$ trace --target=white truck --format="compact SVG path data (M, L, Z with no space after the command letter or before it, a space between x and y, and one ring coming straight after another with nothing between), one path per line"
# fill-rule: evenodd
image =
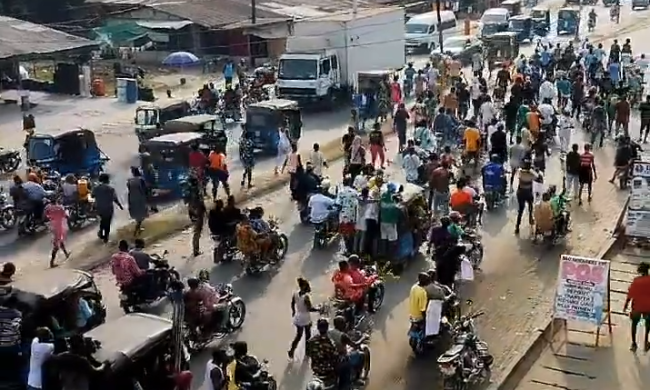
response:
M297 21L294 26L294 34L287 39L286 52L280 58L278 67L277 92L280 98L291 99L303 103L322 101L333 104L340 99L349 99L356 87L357 72L375 71L402 68L406 62L405 51L404 10L396 7L369 9L359 9L356 15L350 11Z

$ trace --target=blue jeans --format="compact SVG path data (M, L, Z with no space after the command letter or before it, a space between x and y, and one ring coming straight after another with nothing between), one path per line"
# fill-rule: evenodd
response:
M441 215L445 215L449 214L449 210L450 192L439 192L434 190L432 196L432 200L433 206L432 208L435 213L439 213Z

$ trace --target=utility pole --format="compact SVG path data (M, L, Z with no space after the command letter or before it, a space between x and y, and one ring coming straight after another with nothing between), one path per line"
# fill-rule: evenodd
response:
M583 10L583 3L584 2L580 1L578 19L575 34L575 41L578 42L580 41L580 31L579 33L580 25L580 20L582 16Z
M256 0L251 0L251 22L252 24L256 24Z
M255 67L255 61L253 53L253 47L251 39L251 35L249 31L247 42L248 42L248 51L249 57L250 69L254 69ZM250 7L251 5L251 24L254 25L256 24L256 0L251 0ZM241 80L240 83L241 85Z
M441 53L444 53L443 40L443 34L441 26L441 1L439 0L435 0L437 22L438 38L440 50Z

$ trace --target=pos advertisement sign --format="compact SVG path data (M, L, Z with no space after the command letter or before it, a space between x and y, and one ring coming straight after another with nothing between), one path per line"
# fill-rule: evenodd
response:
M554 306L554 318L587 323L600 326L606 318L609 307L607 303L609 296L609 272L610 262L605 260L566 255L562 255L560 261L560 268Z
M643 238L650 238L650 163L642 161L635 161L633 165L630 189L630 198L627 209L627 217L625 234L630 237Z

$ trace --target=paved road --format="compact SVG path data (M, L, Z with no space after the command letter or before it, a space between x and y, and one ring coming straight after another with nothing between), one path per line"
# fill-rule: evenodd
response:
M242 295L248 306L247 322L235 338L248 341L255 354L269 359L283 389L295 390L302 389L310 373L299 357L295 362L287 363L286 352L292 336L288 301L297 277L302 276L311 280L318 301L325 299L331 291L329 278L338 258L333 251L315 252L311 250L311 230L299 224L293 203L288 202L285 189L250 203L263 206L281 220L281 228L289 235L290 247L288 256L279 272L254 278L238 276L242 272L238 265L212 267L210 256L203 255L195 259L189 258L189 234L184 234L161 243L154 250L170 249L170 259L183 275L191 275L204 268L212 269L214 283L232 281L238 294ZM496 361L497 373L513 359L549 309L551 288L556 274L555 260L563 248L546 251L531 244L525 232L519 239L513 236L515 211L513 205L487 216L483 232L486 255L483 272L475 283L468 287L467 295L475 298L477 308L485 309L488 313L479 323L481 334L491 345ZM386 303L375 319L375 329L372 340L373 362L370 389L378 389L390 381L392 389L412 389L437 380L432 361L416 361L412 359L405 335L408 325L406 301L407 293L418 272L428 267L424 260L419 260L398 280L388 282ZM594 203L574 210L574 231L567 245L572 253L589 254L598 250L598 240L602 240L624 199L605 179L598 181ZM107 300L110 319L122 315L116 301L117 293L108 268L96 272L98 283ZM202 388L203 369L206 357L195 358L196 388ZM549 168L550 183L560 183L558 161L554 159ZM599 160L611 159L611 150L598 151ZM402 175L395 167L390 167L387 172L396 180ZM328 173L336 180L340 166L335 166ZM203 245L208 252L211 244L204 238ZM389 149L394 154L395 141L391 139ZM603 166L603 176L611 172L608 166ZM583 142L581 134L576 134L575 142ZM169 308L161 308L167 314Z

